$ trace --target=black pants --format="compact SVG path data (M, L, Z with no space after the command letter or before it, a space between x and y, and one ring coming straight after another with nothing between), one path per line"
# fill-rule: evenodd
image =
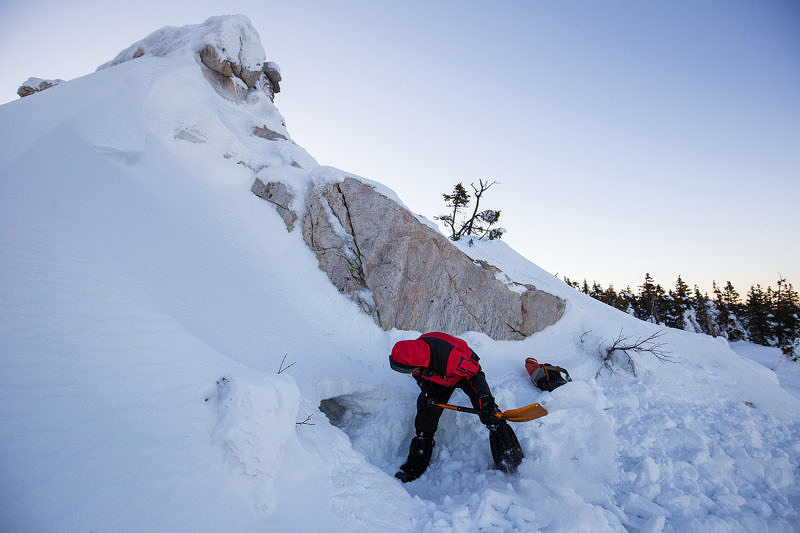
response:
M434 383L417 377L417 382L421 390L417 400L417 413L415 419L415 429L418 435L423 433L427 436L433 436L437 429L440 416L444 409L431 404L433 403L447 403L457 387L466 393L475 409L480 409L479 392L468 380L463 379L454 386L450 387Z

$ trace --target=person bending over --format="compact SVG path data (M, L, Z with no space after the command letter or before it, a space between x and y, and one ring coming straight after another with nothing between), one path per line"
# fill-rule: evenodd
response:
M480 421L489 429L491 450L497 469L514 472L524 456L515 435L505 420L495 415L500 412L479 363L479 357L463 340L441 332L424 333L419 339L399 341L395 344L390 355L390 365L393 370L412 375L421 389L417 401L417 411L414 424L416 433L411 442L407 460L394 475L403 482L413 481L422 475L429 464L435 443L434 438L443 409L435 403L447 403L457 387L465 392L475 409L480 409Z

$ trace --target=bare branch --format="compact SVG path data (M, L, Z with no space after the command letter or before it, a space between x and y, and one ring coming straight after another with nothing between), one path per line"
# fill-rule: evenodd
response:
M312 426L316 424L310 422L311 417L312 419L313 413L310 413L306 418L306 419L300 422L296 422L296 425L308 425Z
M283 366L285 362L286 358L288 354L284 354L283 358L278 371L277 374L280 374L285 371L292 367L296 362L292 362L292 363L285 367Z
M619 352L625 355L627 363L633 375L637 377L636 367L633 358L629 352L633 352L639 354L645 353L651 355L661 362L677 362L678 360L670 355L670 353L664 349L668 344L658 340L665 334L665 330L659 330L644 338L639 337L634 341L629 337L623 336L623 329L621 328L619 334L606 349L601 358L604 365L598 370L597 377L603 368L607 368L610 372L614 373L613 362L613 353Z
M482 195L486 191L498 181L494 180L490 182L479 178L479 188L471 183L470 185L473 190L476 201L472 215L465 224L466 227L461 230L468 235L473 234L473 226L479 214L479 206Z

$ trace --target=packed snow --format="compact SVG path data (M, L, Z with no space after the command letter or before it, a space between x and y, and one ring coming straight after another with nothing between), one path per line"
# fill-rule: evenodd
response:
M164 47L183 53L141 56L0 107L0 500L0 531L381 531L404 532L545 531L797 531L800 527L800 404L798 367L754 346L671 329L660 338L673 362L662 362L648 354L632 354L633 369L621 357L608 369L600 357L616 337L645 338L659 329L576 292L499 241L461 240L462 251L500 267L504 282L530 284L567 299L567 311L561 321L523 341L495 341L478 332L458 332L478 354L502 410L540 402L550 411L546 417L514 426L527 457L515 476L493 470L486 431L473 414L443 413L431 466L419 480L403 485L393 475L409 450L418 389L411 379L388 369L390 346L423 332L384 331L331 284L297 229L289 233L272 205L249 192L254 178L281 179L299 193L310 183L341 179L348 173L320 165L292 140L266 141L250 134L261 123L288 135L282 116L265 95L237 104L220 97L203 77L189 47L175 45L231 34L257 35L243 16L160 33ZM526 355L566 367L574 380L551 393L532 387L523 365ZM251 40L244 46L261 62L263 54ZM451 402L467 404L458 390Z

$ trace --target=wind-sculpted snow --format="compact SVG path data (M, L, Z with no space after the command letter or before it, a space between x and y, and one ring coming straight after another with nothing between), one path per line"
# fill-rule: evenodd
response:
M280 90L281 75L279 66L273 62L267 62L258 33L245 15L211 17L202 24L179 27L163 27L119 53L114 59L98 67L98 71L144 57L190 58L203 65L207 79L222 96L242 103L256 90L262 91L272 99Z
M219 51L221 58L254 70L260 70L265 62L265 53L258 33L247 18L241 16L220 16L210 18L201 24L178 27L166 26L156 31L122 51L112 60L98 67L101 70L144 56L169 57L192 56L208 45Z
M266 513L273 513L282 502L282 484L288 478L301 485L308 482L307 473L315 468L321 468L321 457L307 453L299 443L295 427L300 401L300 393L292 379L287 376L276 376L265 379L258 383L242 383L242 378L232 380L224 376L218 380L215 392L206 398L219 413L219 422L214 430L214 439L223 450L228 468L251 481L253 504ZM297 464L303 464L313 467L308 469L293 468Z
M352 301L341 294L323 271L292 218L250 192L255 180L286 186L256 190L279 206L303 216L304 192L312 185L338 184L351 174L322 166L292 141L282 117L266 93L255 91L239 103L221 97L208 83L189 40L191 54L143 55L0 108L0 531L290 531L359 532L800 531L800 405L798 368L776 363L781 353L758 351L757 363L732 351L725 340L668 329L662 338L674 364L635 353L636 378L625 368L604 368L599 357L618 334L645 338L657 329L574 291L500 242L462 242L461 248L471 259L500 267L492 280L505 286L533 285L567 301L563 317L522 341L496 341L480 331L462 334L476 352L502 410L540 402L550 411L546 417L514 426L526 455L517 476L492 470L486 431L473 414L444 412L430 469L416 481L403 485L392 476L408 451L418 390L411 377L391 372L386 360L394 342L417 337L421 332L381 328ZM526 355L567 367L574 381L548 394L533 387L522 365ZM386 186L359 178L393 201L400 202ZM760 348L737 344L736 350L750 354ZM237 16L219 27L241 27ZM246 63L261 60L246 50ZM452 403L468 401L457 391Z

